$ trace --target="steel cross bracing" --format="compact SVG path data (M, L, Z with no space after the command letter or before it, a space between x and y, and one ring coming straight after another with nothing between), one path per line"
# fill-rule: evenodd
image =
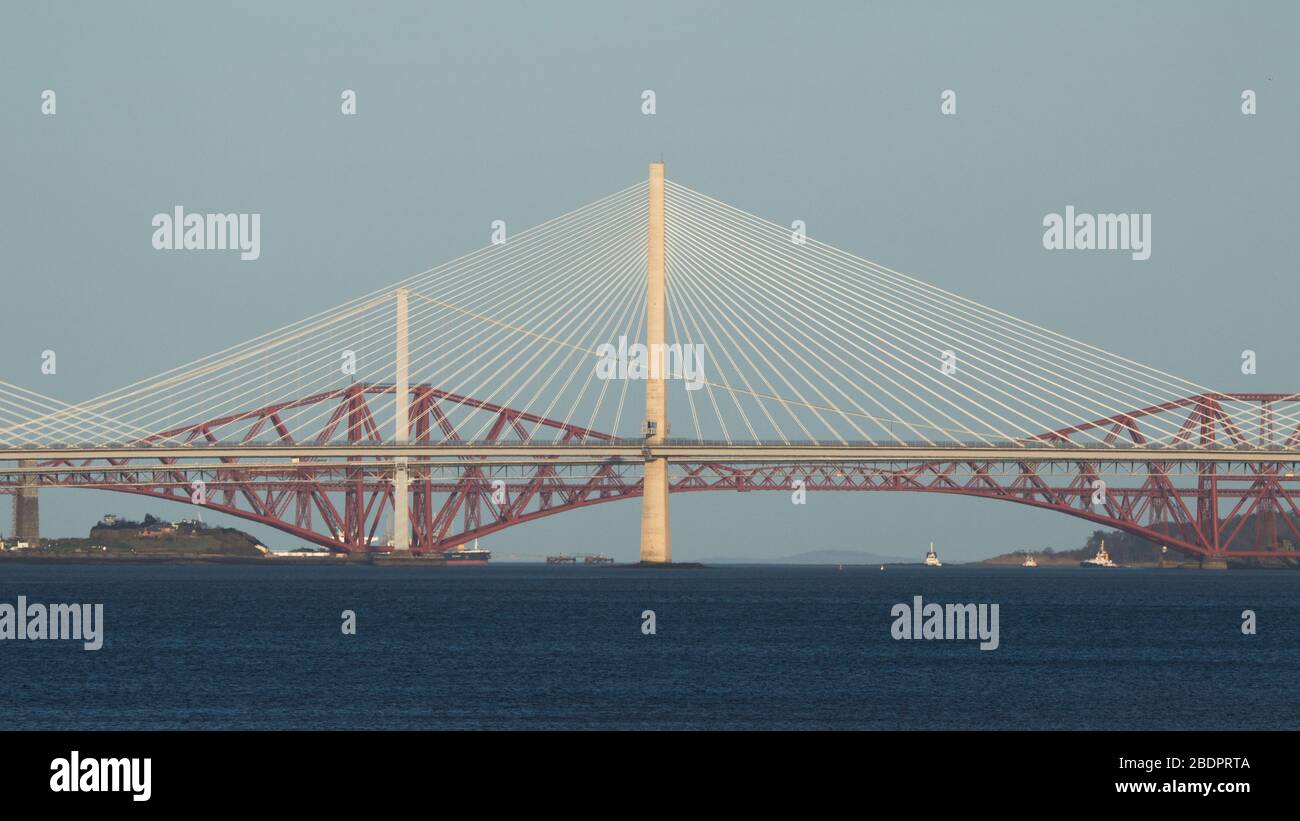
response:
M930 492L985 497L1056 510L1143 536L1195 555L1275 556L1279 538L1300 543L1300 484L1287 461L1245 460L1261 452L1236 450L1243 444L1293 446L1300 431L1255 432L1263 442L1238 442L1239 428L1216 397L1194 397L1159 411L1181 409L1198 434L1202 451L1213 448L1222 462L1193 461L1183 453L1113 450L1105 460L1072 459L1063 432L1048 432L1041 438L1058 446L1022 449L1020 458L919 461L903 453L866 462L729 463L722 461L675 461L670 487L673 494L713 490L790 492L798 479L808 491ZM385 451L370 405L374 398L392 394L392 385L359 385L168 431L158 438L221 443L225 426L242 425L246 441L265 429L278 429L280 414L309 403L333 406L313 441L324 442L340 432L352 443L374 445L368 453L340 458L314 456L266 458L266 446L250 447L248 456L162 455L49 457L0 472L0 483L12 489L33 473L41 486L101 488L189 504L195 481L207 487L206 507L268 525L339 551L370 550L393 508L393 459ZM477 407L495 415L483 447L528 444L528 424L537 424L575 446L562 457L418 458L411 461L413 551L439 551L510 526L579 507L641 495L640 458L585 456L581 446L616 443L612 436L422 385L411 387L410 418L412 445L460 437L442 407L450 403ZM1079 426L1102 427L1136 445L1144 440L1142 420L1157 410L1146 410ZM1242 544L1243 522L1248 515L1261 517L1255 540L1274 537L1271 544ZM1232 395L1231 400L1264 403L1294 401L1293 395ZM1094 506L1095 481L1107 482L1105 502ZM301 444L285 433L276 442L291 451Z

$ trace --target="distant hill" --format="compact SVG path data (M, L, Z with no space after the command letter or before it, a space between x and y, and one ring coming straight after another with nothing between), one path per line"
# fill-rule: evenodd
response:
M897 563L917 563L922 559L881 555L863 551L841 550L819 550L805 552L777 558L763 558L723 556L702 558L698 561L707 564L828 564L875 565Z
M261 557L266 551L251 535L233 528L209 527L196 520L185 520L175 523L147 514L142 522L107 517L93 526L85 539L69 538L44 540L44 547L49 551L74 553L91 550L109 553L126 553L138 556L170 556L179 557L209 555L243 557Z

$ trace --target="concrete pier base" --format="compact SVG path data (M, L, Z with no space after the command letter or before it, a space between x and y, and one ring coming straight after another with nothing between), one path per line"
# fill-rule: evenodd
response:
M672 561L669 506L668 463L666 459L651 459L645 463L644 471L640 545L640 563L668 563Z
M38 484L39 479L36 474L23 474L20 483L13 496L13 524L15 540L26 542L33 546L39 545L40 540ZM28 461L19 461L20 466L26 467L35 464Z

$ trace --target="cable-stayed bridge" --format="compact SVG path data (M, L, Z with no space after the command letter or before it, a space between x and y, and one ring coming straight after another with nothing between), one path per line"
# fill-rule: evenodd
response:
M1233 556L1279 556L1300 540L1294 464L1300 460L1300 394L1225 394L1048 330L844 252L663 178L663 164L653 164L649 179L493 245L306 319L90 400L70 405L0 381L0 488L15 495L15 527L35 537L39 487L99 488L197 504L272 526L336 550L367 551L393 521L393 551L436 552L521 522L604 501L642 497L642 559L671 561L668 494L711 490L908 491L981 496L1052 509L1135 533L1214 562Z

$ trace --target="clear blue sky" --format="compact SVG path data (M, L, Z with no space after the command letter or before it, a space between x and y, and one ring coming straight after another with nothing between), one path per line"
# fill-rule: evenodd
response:
M200 5L160 3L8 3L0 14L0 377L70 402L86 399L316 312L483 245L492 219L529 226L636 181L662 152L673 179L782 224L801 218L816 238L1066 334L1220 390L1300 389L1295 313L1300 121L1300 6L1294 3L653 3L475 4L229 3ZM851 548L920 555L931 539L954 561L1026 546L1076 546L1092 526L1055 514L978 500L910 495L820 494L799 508L781 496L702 494L673 499L676 556L776 556L808 549ZM151 216L174 206L262 213L262 258L242 263L236 255L159 253L150 248ZM627 559L636 554L637 506L629 502L579 511L508 531L493 541L500 551L602 550ZM1153 258L1044 251L1041 219L1072 204L1083 210L1152 213ZM191 509L97 492L45 492L41 505L46 535L80 535L100 513L190 515ZM358 116L339 116L342 89L357 90ZM40 351L58 351L58 375L40 375ZM958 116L939 115L942 90L958 92ZM1240 352L1258 351L1258 374L1240 374ZM58 115L41 116L40 93L57 91ZM658 114L640 114L641 90L657 91ZM1241 115L1240 93L1257 91L1258 115ZM248 528L277 548L294 542L273 530Z

